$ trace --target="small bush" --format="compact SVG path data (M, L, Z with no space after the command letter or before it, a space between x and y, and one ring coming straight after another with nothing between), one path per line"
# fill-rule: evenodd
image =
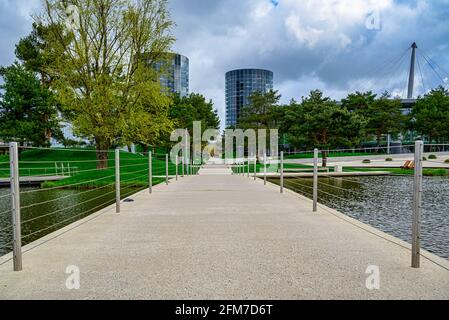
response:
M371 162L371 160L367 159L363 160L363 163L366 164L370 164Z
M436 160L437 158L437 156L435 155L430 155L429 158L431 160Z
M447 164L449 164L449 159L446 159L445 162Z
M389 162L393 162L393 159L391 158L387 158L386 161Z
M428 160L427 157L423 157L423 161L427 161Z

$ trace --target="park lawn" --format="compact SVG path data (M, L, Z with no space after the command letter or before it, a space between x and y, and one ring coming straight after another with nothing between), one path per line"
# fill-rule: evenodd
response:
M20 156L19 169L21 176L41 176L62 175L62 167L64 167L64 175L71 176L66 179L55 182L45 182L42 186L47 188L56 187L70 186L74 188L90 188L101 187L114 184L115 178L115 151L109 152L108 168L103 170L97 170L96 154L95 151L85 150L41 149L24 151ZM120 156L121 178L123 186L130 186L143 187L148 185L148 157L141 155L121 152ZM153 183L158 184L166 179L157 176L165 176L165 155L153 155ZM9 177L9 159L7 155L0 157L0 177L4 178ZM175 165L169 162L169 175L174 175L176 171Z
M408 175L413 176L414 174L414 170L411 170L399 168L361 168L349 167L345 167L344 170L346 172L354 172L358 171L361 172L382 171L391 172L392 174L399 175ZM423 175L426 176L449 176L449 170L445 169L424 169L423 171Z
M382 155L386 153L368 153L348 152L330 152L328 156L328 158L339 157L348 157L365 156L378 155ZM313 152L308 153L288 154L285 155L285 159L312 159L314 156ZM320 153L318 158L322 158L322 154Z

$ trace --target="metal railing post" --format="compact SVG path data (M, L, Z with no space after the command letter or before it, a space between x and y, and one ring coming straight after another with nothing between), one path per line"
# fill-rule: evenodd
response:
M179 160L179 156L177 154L176 157L176 181L180 180L179 179L179 167L178 169L179 162L178 164Z
M152 168L153 170L152 159L152 153L150 150L149 155L149 193L152 194L153 192L153 175Z
M254 181L258 180L257 179L257 157L256 155L254 162Z
M170 155L166 154L166 185L169 185L169 156Z
M10 144L10 179L11 194L12 216L13 238L13 263L14 271L22 271L22 250L21 227L21 218L20 195L19 159L18 152L18 144L14 142Z
M267 156L265 152L264 157L264 185L267 185Z
M412 248L412 268L420 268L421 232L421 219L422 203L423 181L423 161L424 141L416 141L415 148L415 166L414 185L413 208Z
M280 158L280 192L283 193L284 193L284 153L282 150Z
M184 156L181 162L182 162L182 176L184 179L185 175L185 163Z
M313 163L314 167L313 172L313 212L317 212L318 210L318 165L319 151L318 149L314 149L314 158Z
M120 150L116 148L115 153L115 178L116 198L116 213L120 213L121 211L120 205L121 201L121 194L120 169Z

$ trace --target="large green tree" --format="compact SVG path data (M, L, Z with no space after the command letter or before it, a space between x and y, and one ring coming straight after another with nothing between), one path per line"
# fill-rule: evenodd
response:
M440 86L424 96L419 98L413 107L411 115L412 121L412 128L421 134L426 136L432 144L434 140L438 141L438 140L442 141L449 138L449 91Z
M357 112L365 117L369 116L371 109L372 104L376 101L376 95L370 91L366 92L358 92L350 94L344 99L342 99L342 106L346 108L347 110Z
M275 129L279 127L279 123L283 117L279 103L281 96L277 91L270 90L266 93L258 92L253 93L249 98L249 104L241 109L237 127L244 129Z
M373 102L369 104L368 108L362 113L365 117L367 121L367 126L366 130L368 134L373 135L376 139L377 142L380 146L383 135L400 133L405 127L405 123L406 119L402 112L402 105L400 99L392 99L391 95L386 92Z
M21 39L16 46L15 52L18 59L25 67L26 69L39 74L42 85L49 86L51 82L50 76L46 71L46 66L50 65L55 58L52 51L50 50L46 39L51 29L56 28L62 29L62 27L57 25L52 25L46 26L37 23L33 23L33 27L31 33L27 36ZM66 41L70 40L66 37L65 37Z
M208 129L220 129L220 121L217 110L214 107L212 100L207 101L205 97L200 94L192 93L188 96L182 97L175 95L169 111L170 117L178 128L186 128L192 133L194 121L201 122L203 132Z
M329 98L324 97L322 91L316 90L311 92L309 96L302 99L301 104L294 101L287 107L284 125L288 133L289 139L293 146L307 149L318 148L322 150L328 150L332 148L347 147L353 147L359 144L362 137L365 124L365 120L358 114L350 111ZM323 151L323 166L327 167L327 152Z
M108 149L126 139L127 122L138 122L133 117L140 116L147 108L149 90L153 95L163 94L158 82L160 76L156 71L156 64L160 56L169 49L174 40L171 34L172 22L169 15L166 0L138 0L134 1L114 0L75 0L71 2L77 9L71 27L67 27L67 2L58 0L43 0L45 9L38 19L38 24L46 26L65 26L61 28L49 28L45 36L47 44L46 50L52 53L53 58L44 70L52 79L51 85L57 94L65 115L73 124L75 133L88 138L95 143L97 150L98 168L107 168ZM141 130L148 133L147 127ZM133 130L140 130L135 125Z
M56 101L52 92L42 85L34 72L26 69L23 65L16 63L9 67L0 69L0 75L3 79L3 83L0 87L0 139L7 141L16 141L23 145L30 142L33 146L46 147L50 146L50 141L52 137L61 139L62 135L57 116L57 112L55 107Z

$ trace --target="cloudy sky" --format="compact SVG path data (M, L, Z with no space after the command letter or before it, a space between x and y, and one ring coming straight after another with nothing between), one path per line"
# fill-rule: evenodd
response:
M283 95L283 101L287 102L293 98L298 99L317 87L336 100L353 90L374 90L378 92L386 90L400 96L405 95L409 54L406 50L414 40L419 46L417 78L417 92L421 93L449 78L449 0L170 0L171 15L177 24L174 33L178 40L173 49L189 57L191 65L191 91L198 92L213 100L223 120L225 111L224 100L225 72L237 68L263 68L272 70L275 74L275 87ZM14 44L30 31L31 13L39 8L40 0L0 0L0 65L10 64L14 59ZM427 64L424 55L429 59L436 72Z

